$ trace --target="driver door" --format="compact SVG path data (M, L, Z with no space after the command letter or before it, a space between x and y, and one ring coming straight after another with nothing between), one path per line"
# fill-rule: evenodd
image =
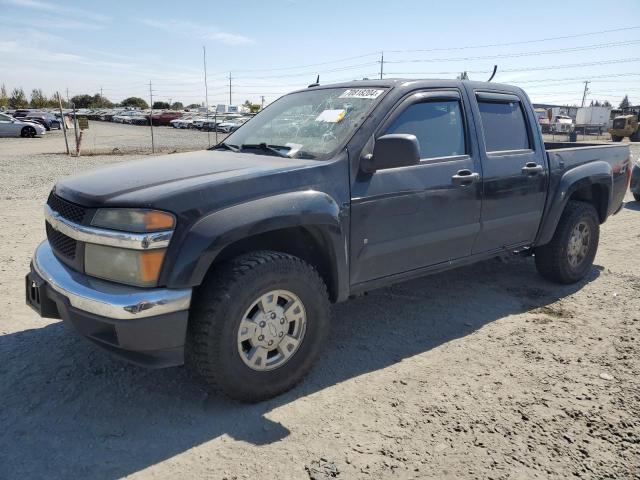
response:
M350 268L352 285L452 261L469 255L480 228L481 192L482 179L479 158L471 141L470 130L465 113L468 109L462 92L453 89L436 91L432 90L415 93L404 99L376 133L376 137L392 133L414 134L419 141L421 161L417 165L379 170L370 175L360 171L352 187Z

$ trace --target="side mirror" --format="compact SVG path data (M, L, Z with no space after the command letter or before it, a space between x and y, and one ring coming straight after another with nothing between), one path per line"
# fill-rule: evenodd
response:
M415 135L407 134L387 134L376 139L374 147L373 154L368 155L361 160L361 167L364 172L371 173L377 170L415 165L420 162L419 143Z

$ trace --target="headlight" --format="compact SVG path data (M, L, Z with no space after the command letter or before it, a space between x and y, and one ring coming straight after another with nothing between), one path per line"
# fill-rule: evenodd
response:
M152 287L157 285L159 276L166 250L165 248L140 250L103 245L95 243L85 243L85 273L92 276L121 283L143 287ZM91 223L94 226L136 234L172 230L175 226L175 217L169 213L155 210L141 209L107 208L97 210Z
M151 287L156 285L165 254L165 249L147 250L132 250L87 243L85 247L85 272L89 275L108 280L143 287Z
M97 226L112 229L138 233L172 229L175 225L175 219L173 215L169 213L155 210L140 209L106 208L97 210L91 223L93 226Z

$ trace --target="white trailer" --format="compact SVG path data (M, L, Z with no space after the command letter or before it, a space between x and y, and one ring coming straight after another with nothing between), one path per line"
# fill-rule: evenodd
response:
M576 117L576 129L582 133L596 133L600 134L606 131L609 127L611 107L597 106L592 106L588 107L583 107L578 109Z

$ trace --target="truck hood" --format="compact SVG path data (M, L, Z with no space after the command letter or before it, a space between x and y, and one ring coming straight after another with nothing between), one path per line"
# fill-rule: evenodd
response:
M66 178L58 183L55 188L56 194L70 201L87 207L120 206L159 207L170 202L178 193L182 196L205 191L210 192L212 187L221 186L230 187L248 180L272 178L275 173L279 175L290 171L317 166L320 162L309 160L286 158L249 153L238 153L220 150L212 151L201 151L160 156L142 160L125 162L110 166L96 169ZM279 182L281 187L287 182Z

